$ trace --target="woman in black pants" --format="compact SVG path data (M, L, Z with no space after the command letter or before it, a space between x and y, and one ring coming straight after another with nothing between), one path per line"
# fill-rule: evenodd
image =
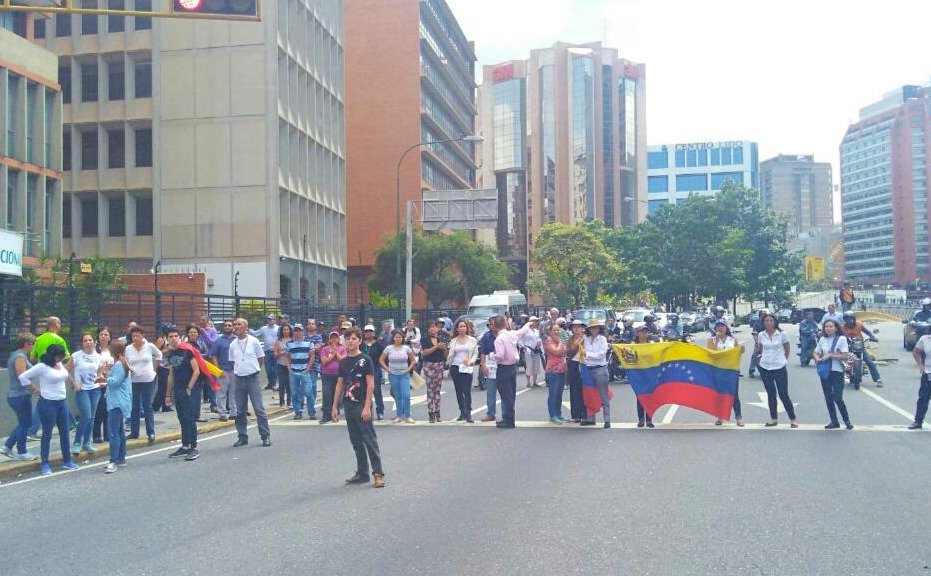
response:
M767 312L762 317L763 331L758 334L757 345L761 352L758 366L768 397L768 403L770 414L770 419L765 426L770 427L778 425L777 414L777 397L781 400L790 420L791 428L799 428L794 408L788 393L788 376L786 367L790 352L790 345L788 337L779 329L777 320L774 314Z
M847 359L848 349L847 337L840 333L840 327L836 321L829 319L824 322L822 327L824 334L819 340L813 353L813 357L819 365L823 362L830 363L831 367L828 378L821 378L822 387L830 419L830 423L824 427L827 429L840 429L837 414L839 412L848 431L853 429L843 397L844 381L844 366L843 361Z
M577 319L571 323L572 334L567 344L567 367L565 380L570 396L570 413L572 422L579 423L588 416L582 396L582 387L580 369L580 361L582 357L582 342L584 338L585 323Z
M92 434L94 443L104 443L109 438L107 421L108 417L106 397L106 387L105 383L101 389L102 393L98 403L93 424ZM109 350L109 345L111 340L110 331L106 326L97 331L97 338L96 351L100 356L102 360L98 374L103 377L105 382L110 367L113 365L113 360Z
M447 362L450 367L450 375L453 380L460 412L457 421L473 422L471 406L471 389L475 364L478 359L477 340L469 334L470 326L465 320L460 320L456 325L456 336L450 341L447 352Z
M278 339L275 342L273 352L276 362L279 402L279 407L287 406L291 405L290 370L290 362L288 352L287 345L292 339L292 328L290 324L285 324L280 327Z
M163 323L159 330L159 335L154 345L162 352L163 356L157 367L157 382L156 393L153 402L153 410L156 412L172 412L173 410L169 402L165 401L168 397L168 379L170 371L167 361L167 354L170 350L166 336L167 330L172 326Z

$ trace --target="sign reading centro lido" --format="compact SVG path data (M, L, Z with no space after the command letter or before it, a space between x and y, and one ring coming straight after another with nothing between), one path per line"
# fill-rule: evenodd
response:
M720 142L705 142L689 143L675 144L675 150L679 151L682 150L695 150L719 148L734 148L743 146L743 142L739 141L722 141Z
M22 265L24 241L23 235L6 230L0 230L0 274L22 276Z

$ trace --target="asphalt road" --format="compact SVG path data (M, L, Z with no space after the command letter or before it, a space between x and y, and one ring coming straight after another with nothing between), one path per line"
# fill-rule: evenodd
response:
M273 447L231 448L235 436L227 431L201 440L201 458L193 463L167 459L174 446L132 454L127 468L105 477L100 466L1 485L0 572L7 576L44 574L123 575L458 574L816 575L929 574L929 431L905 432L917 389L917 370L900 347L900 327L881 325L879 355L903 359L882 369L886 387L846 392L856 431L823 431L826 413L814 369L792 368L789 385L803 429L762 429L766 409L747 405L747 428L714 427L707 416L685 408L658 412L656 430L633 430L634 402L628 386L615 384L614 421L621 424L610 430L544 424L546 388L527 390L519 395L517 416L527 427L502 431L486 425L379 425L378 430L387 476L387 489L342 486L354 463L344 427L279 420L273 427ZM760 381L744 379L740 389L745 404L759 400ZM455 415L453 387L447 382L443 416ZM426 406L414 406L414 418L423 419ZM483 396L476 395L473 403L480 416Z

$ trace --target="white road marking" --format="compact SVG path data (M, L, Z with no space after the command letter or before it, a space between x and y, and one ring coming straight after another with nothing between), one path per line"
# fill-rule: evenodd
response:
M663 424L671 424L679 408L679 405L671 405L668 409L661 422Z
M757 392L760 402L747 402L746 404L760 408L768 411L768 398L767 393L763 392ZM781 399L777 398L777 414L785 412L785 408L782 403ZM800 403L796 402L792 402L794 407L798 407Z
M487 404L476 409L472 410L471 415L476 415L483 412L487 412L488 406ZM531 390L533 388L524 388L516 391L515 398L520 395ZM500 398L498 398L495 403L496 406L500 406ZM480 392L485 392L484 390Z
M893 411L901 415L910 421L914 421L914 415L906 410L887 400L876 393L870 390L865 387L861 386L860 391Z

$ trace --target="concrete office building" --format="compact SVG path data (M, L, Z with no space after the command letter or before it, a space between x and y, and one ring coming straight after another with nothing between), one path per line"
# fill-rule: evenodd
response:
M475 53L445 0L354 0L345 3L346 105L353 113L347 118L346 159L347 166L350 303L368 302L367 281L373 270L375 250L396 232L396 213L400 209L402 230L408 201L419 201L423 190L474 189L475 183L474 144L462 140L410 150L401 167L400 203L396 202L395 180L400 160L405 151L421 142L451 140L475 134Z
M59 56L59 76L63 94L64 251L123 259L129 270L146 271L160 260L163 271L205 271L209 292L232 295L235 285L243 295L304 297L320 303L345 303L346 276L342 2L337 0L264 2L261 22L221 22L59 14L35 31L39 42ZM136 9L149 8L149 0L134 0Z
M529 257L543 224L555 221L571 223L600 218L610 227L634 224L644 215L646 183L645 66L620 58L616 50L597 43L581 44L558 43L548 49L532 50L529 59L484 66L480 97L480 128L486 140L481 147L481 188L497 188L499 195L499 224L494 237L500 256L517 270L517 284L522 287L533 267Z
M649 147L648 171L649 209L651 213L667 203L675 203L686 198L692 193L713 194L721 189L725 181L730 180L750 188L759 188L759 167L758 144L750 141L728 141L716 142L702 142L656 145Z
M823 235L830 236L833 228L833 194L831 163L815 162L813 155L779 155L760 163L760 190L763 201L770 208L788 216L788 239L791 248L803 251L805 255L829 257L830 242L812 243L811 238Z
M0 215L4 228L23 234L25 238L24 254L28 256L57 256L62 253L61 240L62 179L61 166L61 94L58 82L58 63L55 55L29 41L32 36L34 17L23 13L0 13Z
M928 189L927 175L931 167L931 88L909 85L897 89L885 95L882 100L861 109L859 121L849 127L840 146L842 215L845 257L845 278L866 283L906 285L916 281L931 282L931 257L929 253L929 229L931 218L927 204Z

